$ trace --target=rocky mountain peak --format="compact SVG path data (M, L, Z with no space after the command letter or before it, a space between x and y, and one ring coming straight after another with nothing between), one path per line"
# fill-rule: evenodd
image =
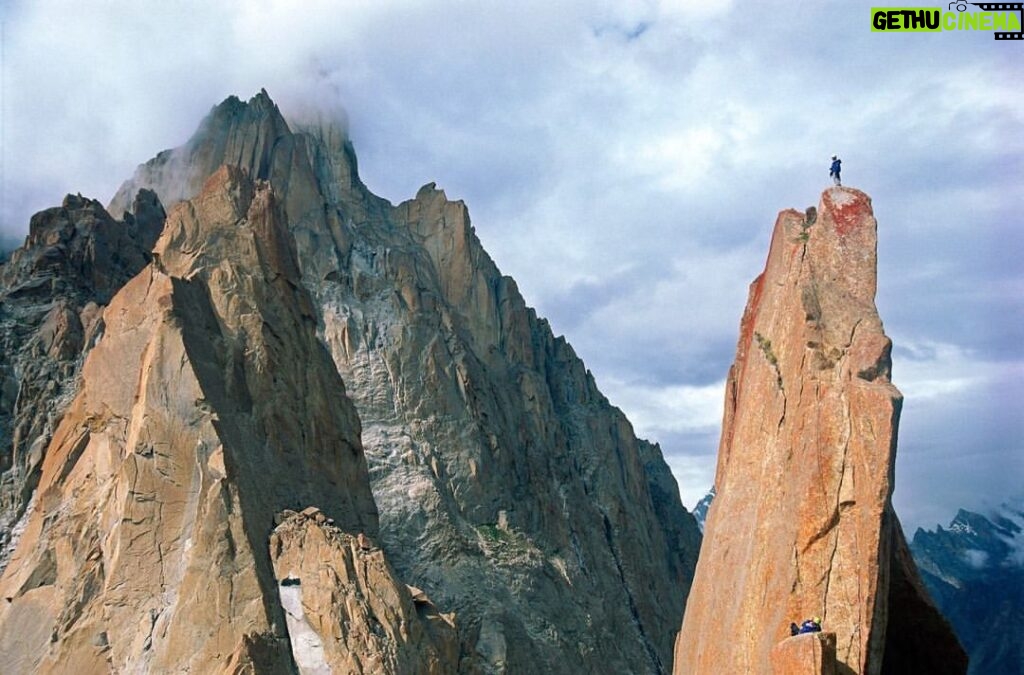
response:
M1024 499L1004 503L983 513L960 509L947 528L937 527L932 531L917 529L910 547L926 585L942 611L949 619L970 656L969 675L988 673L1020 673L1024 664L1024 649L1018 637L1024 628Z
M713 487L709 491L695 506L693 510L693 515L696 520L701 531L703 533L709 511L714 499L715 491Z
M823 193L818 209L782 211L777 218L764 271L752 284L741 324L737 356L727 378L725 412L712 507L706 524L700 559L676 649L675 672L785 672L772 658L791 658L793 650L775 647L788 636L789 623L820 615L825 631L834 635L837 672L965 672L966 659L952 632L926 596L891 504L898 420L902 397L889 380L891 347L875 307L877 226L867 194L848 188L830 188Z
M271 160L275 144L291 137L292 132L280 110L265 91L261 91L245 103L233 95L213 108L187 143L182 147L164 151L138 169L133 177L122 185L107 208L117 218L126 210L132 198L141 189L149 189L156 193L164 204L170 206L199 194L206 178L224 164L245 168L253 179L269 180L274 172Z
M65 382L70 406L51 410L53 431L19 441L42 467L39 488L17 477L11 488L38 498L11 532L22 532L0 587L13 600L0 610L0 660L28 669L233 672L333 668L363 672L514 673L667 672L700 540L659 448L637 438L628 420L604 396L565 338L556 337L481 247L465 206L431 184L397 207L369 192L358 178L354 153L342 126L307 117L288 123L263 92L247 103L232 97L215 108L184 147L162 152L141 167L112 200L110 210L137 224L155 196L170 208L151 260L111 294L102 338L85 360L81 378ZM95 513L98 526L76 534Z
M200 125L198 135L209 134L212 138L225 140L233 133L247 133L250 127L264 128L273 132L283 130L287 125L280 110L264 88L245 103L233 94L214 107Z

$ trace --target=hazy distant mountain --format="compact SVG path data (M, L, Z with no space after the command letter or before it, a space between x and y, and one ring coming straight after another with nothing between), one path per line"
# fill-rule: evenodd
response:
M713 486L706 495L697 503L693 509L692 514L696 521L701 532L704 532L705 523L708 515L708 511L715 497L715 489Z
M910 545L927 587L937 604L953 625L969 654L971 675L1024 675L1024 537L1024 499L1003 504L986 515L960 510L947 528L938 527L933 531L918 529Z

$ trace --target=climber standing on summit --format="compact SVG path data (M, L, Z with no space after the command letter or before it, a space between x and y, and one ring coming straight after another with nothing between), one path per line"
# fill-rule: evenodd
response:
M841 166L841 161L837 155L833 155L829 174L833 179L834 184L841 187L841 180L840 176Z

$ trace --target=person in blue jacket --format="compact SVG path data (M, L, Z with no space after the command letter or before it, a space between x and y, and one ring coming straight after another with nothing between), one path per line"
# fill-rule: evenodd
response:
M835 155L833 155L829 174L833 179L835 186L841 186L841 180L840 176L841 166L841 160Z
M821 619L818 617L814 617L813 619L809 619L803 622L799 629L800 634L816 632L821 632Z

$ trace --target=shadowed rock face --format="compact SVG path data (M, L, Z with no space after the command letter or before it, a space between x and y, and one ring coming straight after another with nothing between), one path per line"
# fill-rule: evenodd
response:
M788 623L817 615L836 637L837 674L897 672L908 664L920 666L919 672L963 673L967 663L958 643L923 591L890 501L901 395L890 382L890 346L874 305L876 285L876 225L867 194L837 187L823 193L816 220L792 210L779 214L765 270L753 283L740 328L737 356L727 378L725 411L715 487L696 576L675 651L677 673L731 672L770 673L770 652L787 634Z
M322 121L289 126L264 91L246 103L232 97L214 109L185 147L162 153L140 168L110 204L116 215L140 188L152 189L175 208L144 290L129 284L135 301L154 309L187 301L196 315L173 334L189 357L184 374L212 391L219 372L226 409L212 408L208 443L225 445L243 429L244 446L266 449L297 434L335 432L357 447L359 428L339 382L333 391L344 421L323 423L282 417L256 432L241 412L278 406L287 414L295 404L271 397L282 374L289 383L322 370L342 379L362 421L363 441L381 526L377 536L361 492L353 488L347 508L324 505L330 494L311 488L289 500L259 479L295 471L294 479L348 486L348 470L269 464L262 477L243 470L227 493L239 506L196 520L225 518L242 557L251 556L255 571L232 585L269 600L245 608L218 635L216 649L229 649L235 669L264 659L270 667L292 668L289 652L281 647L283 619L266 558L266 525L276 508L317 505L350 535L361 527L379 542L398 578L423 589L443 613L457 613L458 670L467 673L667 672L700 540L659 449L637 440L627 419L605 399L572 348L526 305L512 279L502 276L476 237L465 206L430 185L397 207L372 195L359 180L353 150L343 131ZM286 222L298 256L292 261L275 227L258 247L221 227L214 238L200 237L192 212L229 212L228 203L245 203L245 180L229 179L242 197L193 197L221 163L236 166L252 178L269 181L280 216L256 221ZM259 318L285 311L280 302L246 300L262 287L252 279L218 263L220 238L259 254L261 276L292 308L281 323ZM332 358L323 366L311 345L299 356L266 349L277 358L254 363L251 345L303 342L313 327ZM136 318L163 336L170 320L157 313ZM202 475L173 478L205 496ZM205 410L180 401L174 409L204 419ZM226 305L211 304L213 282L223 286ZM301 400L316 381L285 389ZM165 289L170 267L190 270ZM333 549L337 570L349 564L348 552ZM301 588L318 588L314 598L333 586L302 581ZM134 637L119 634L117 650L127 649ZM202 274L187 265L203 255ZM197 652L189 663L198 664L211 653ZM448 651L435 643L438 664ZM172 550L162 559L178 560L183 554ZM167 652L168 665L185 656ZM197 387L192 380L166 389Z
M36 499L0 587L0 662L11 672L242 672L246 664L259 663L259 673L294 671L268 546L275 513L315 503L346 532L377 532L377 517L359 437L359 420L327 353L317 338L312 303L300 281L283 213L268 185L254 185L238 168L226 167L211 177L200 196L173 209L154 252L154 260L118 292L104 312L106 334L84 362L81 390L62 419L44 459Z
M98 202L69 194L61 205L34 215L26 241L0 268L0 474L0 573L7 563L13 526L23 512L39 480L45 450L68 404L77 392L82 362L103 332L102 310L114 294L150 261L150 252L163 226L165 213L154 192L144 190L136 192L121 221L114 221Z

